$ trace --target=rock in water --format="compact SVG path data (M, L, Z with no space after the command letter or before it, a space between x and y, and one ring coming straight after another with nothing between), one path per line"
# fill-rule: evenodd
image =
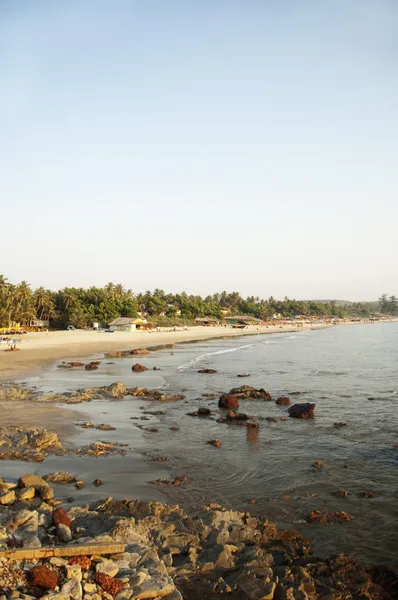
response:
M198 370L198 373L201 374L214 374L218 372L214 369L211 369L207 368L209 369L204 369Z
M138 348L130 351L130 355L145 355L150 354L150 351L148 349L144 348Z
M211 415L211 411L209 408L205 407L199 407L198 412L197 410L197 415L200 416L209 416Z
M235 396L227 394L224 394L220 397L218 405L220 408L233 409L238 409L239 407L239 402L237 398Z
M285 405L287 406L291 404L291 400L287 397L282 396L276 400L276 404L279 405Z
M135 372L143 372L148 370L148 368L138 363L136 363L136 364L132 366L132 371Z
M317 404L311 403L304 403L300 404L296 404L289 408L289 416L295 418L306 419L314 417L314 411Z

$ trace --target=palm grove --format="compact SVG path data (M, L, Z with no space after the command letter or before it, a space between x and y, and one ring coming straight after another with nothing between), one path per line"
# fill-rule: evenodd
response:
M304 301L285 299L281 301L273 298L263 299L252 296L244 299L238 292L223 292L203 297L186 293L168 294L161 290L148 291L143 294L135 294L121 284L108 283L105 287L75 288L67 288L57 291L53 291L40 287L34 290L26 281L15 284L10 283L4 276L0 275L0 326L7 327L16 322L26 327L34 319L49 320L51 328L63 328L70 324L80 328L91 326L94 321L105 325L118 316L133 317L143 310L148 314L150 320L159 325L168 325L188 323L199 317L223 318L222 310L227 309L233 314L249 315L265 320L275 313L287 318L296 315L319 317L330 315L339 317L348 316L369 316L379 311L385 314L398 314L398 302L396 297L383 295L377 303L342 303L334 301Z

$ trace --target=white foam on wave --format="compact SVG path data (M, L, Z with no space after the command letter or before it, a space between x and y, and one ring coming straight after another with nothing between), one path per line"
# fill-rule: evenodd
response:
M249 344L242 346L223 350L214 352L210 352L199 356L184 364L176 368L180 371L188 369L204 359L216 355L220 355L224 354L231 353L254 346L256 344Z

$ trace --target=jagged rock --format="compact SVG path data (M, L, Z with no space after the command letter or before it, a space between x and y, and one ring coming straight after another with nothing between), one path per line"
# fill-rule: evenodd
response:
M23 489L18 492L18 499L22 501L28 501L32 500L35 496L35 490L33 487L29 487Z
M21 477L18 482L18 486L21 488L33 487L36 491L41 496L42 500L46 501L54 499L54 491L44 479L36 475L29 474Z
M52 520L55 525L58 525L62 523L68 526L68 528L71 524L71 520L64 508L60 507L57 507L53 512L52 516Z
M76 578L80 583L82 580L82 570L80 565L73 563L75 564L68 565L65 567L66 573L66 577L67 579L71 579Z
M77 577L74 577L62 586L62 593L67 594L70 600L82 600L83 596L83 593L81 584Z
M42 477L47 482L49 482L57 484L67 484L76 482L76 477L66 472L53 472L55 473L50 473Z
M303 419L314 418L314 411L317 404L311 403L303 403L301 404L296 404L289 408L289 416L295 418Z
M16 499L16 495L14 490L10 490L5 492L0 495L0 505L9 505L13 503Z
M96 567L96 573L102 573L107 575L110 577L115 577L119 571L119 567L114 561L110 560L104 560L104 561L97 564Z
M121 580L116 579L105 574L100 572L96 576L96 581L101 587L104 591L114 596L123 588L124 584ZM138 598L138 596L135 597Z

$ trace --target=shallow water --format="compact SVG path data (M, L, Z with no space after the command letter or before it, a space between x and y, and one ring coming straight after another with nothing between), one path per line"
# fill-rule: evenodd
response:
M215 501L260 514L283 526L300 531L310 538L316 551L321 555L339 552L349 553L368 563L387 563L398 569L398 448L394 447L398 442L398 323L390 323L336 328L297 334L264 335L178 345L175 350L161 350L148 356L105 360L98 371L87 373L80 370L54 370L27 382L47 391L64 391L90 385L104 385L119 380L129 386L160 387L173 393L184 393L187 400L165 405L139 399L80 405L97 422L107 422L118 427L116 432L89 432L96 439L134 440L132 445L139 452L149 452L152 456L169 455L173 468L191 477L185 497L188 502ZM259 431L218 423L214 420L189 417L186 413L200 406L209 406L218 418L217 398L202 398L203 393L219 393L244 384L268 388L273 397L289 394L293 402L316 402L315 420L309 421L290 419L276 423L261 421ZM306 524L305 519L312 509L327 510L345 510L356 518L342 525L322 526ZM273 402L245 400L241 403L240 410L256 417L287 415L287 407L277 407ZM141 423L128 417L139 414L142 405L151 410L164 410L167 415L150 418L157 423L158 433L144 433L135 427ZM128 493L132 480L115 472L112 476L113 495ZM132 360L163 370L138 374L131 373ZM215 368L218 374L202 376L196 372L201 368ZM205 442L214 438L222 439L223 445L218 450ZM323 468L315 473L311 465L315 460L326 461ZM342 498L332 495L336 490L347 490L349 497ZM153 463L147 463L147 479L153 479ZM341 429L333 429L333 423L342 421L348 425ZM375 498L360 498L363 491L374 492ZM134 458L119 459L128 468ZM250 378L237 378L237 373L250 373ZM181 429L172 432L168 427L176 425ZM251 497L256 499L256 505L248 504ZM102 417L100 408L109 414ZM110 471L115 470L110 460Z

